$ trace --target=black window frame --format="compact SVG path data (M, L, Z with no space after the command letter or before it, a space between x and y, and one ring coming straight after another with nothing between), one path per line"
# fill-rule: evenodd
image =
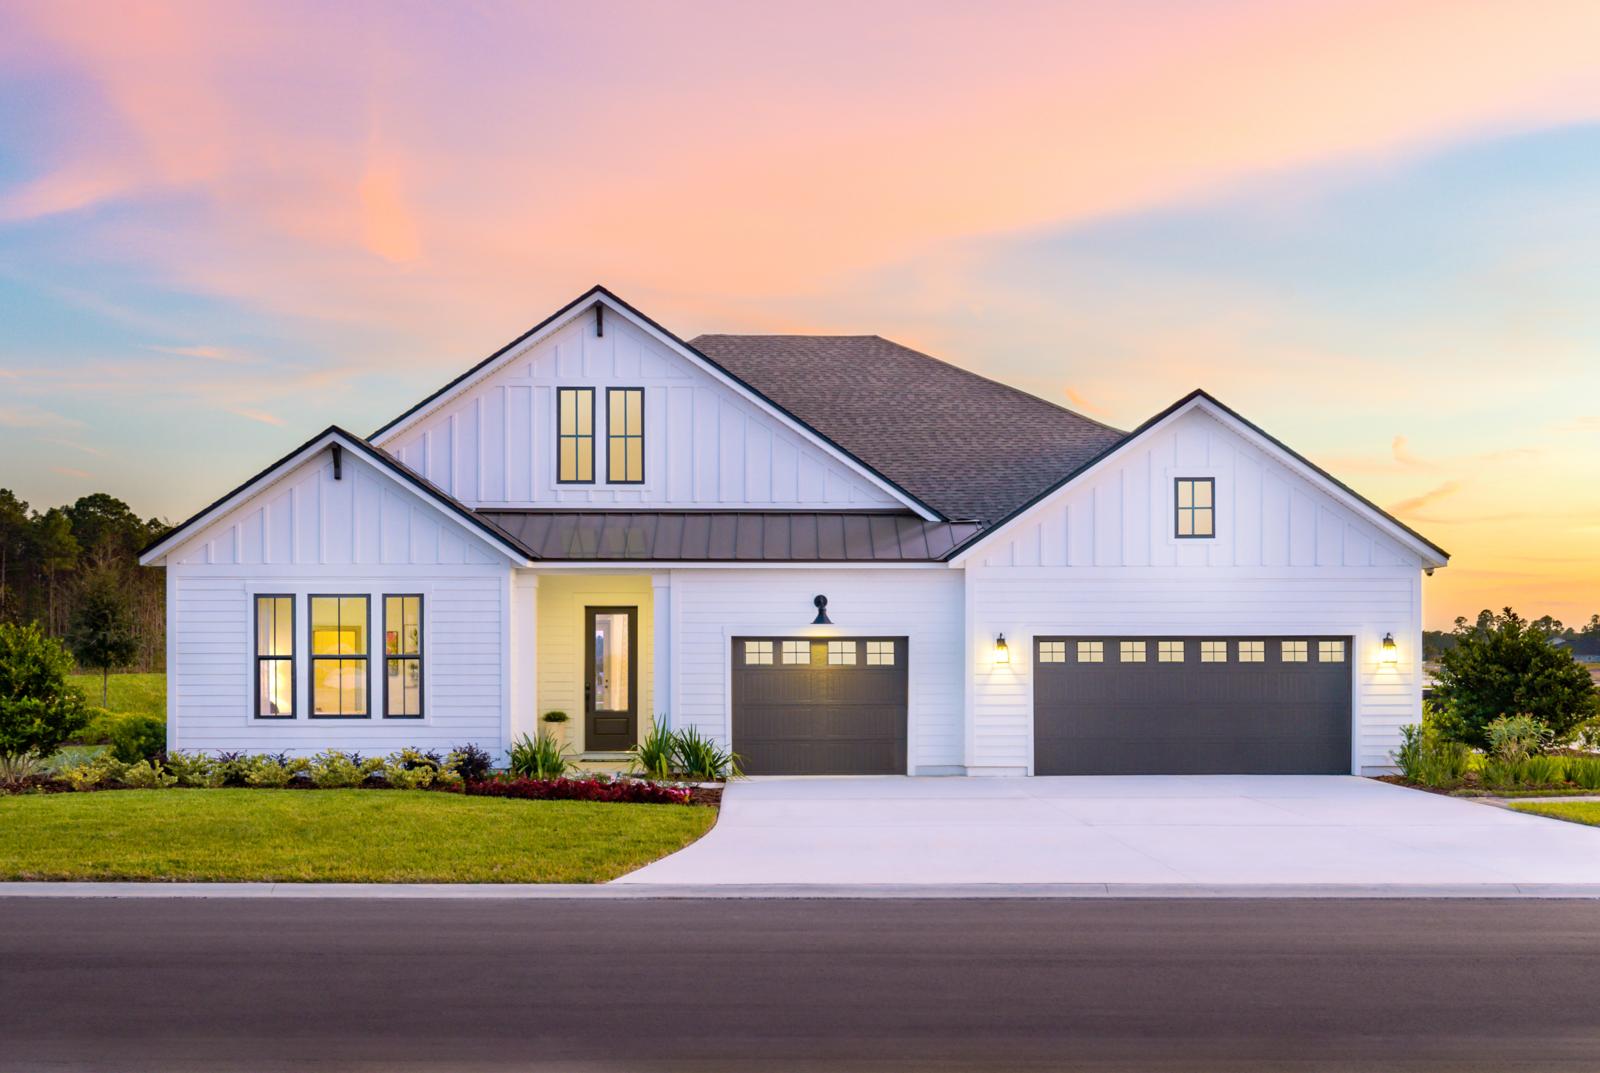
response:
M595 422L596 389L591 386L561 386L556 389L555 421L556 445L554 462L556 483L563 485L595 485L597 469ZM588 393L589 421L590 430L587 434L576 431L567 434L562 428L563 398L569 393L577 395ZM569 439L574 441L575 471L581 471L581 455L576 444L583 440L589 440L591 465L588 478L563 479L561 473L561 448L564 441ZM574 408L575 422L579 411L579 404L575 401Z
M607 478L606 483L621 485L641 485L645 483L647 460L645 454L645 430L646 426L645 389L641 386L615 386L606 388L607 413L606 466ZM615 432L612 426L612 397L619 393L637 393L639 397L639 429L638 433ZM638 479L617 478L611 472L611 454L612 440L623 440L623 466L626 473L627 459L627 440L636 439L640 442L640 470ZM623 402L624 430L626 427L627 401Z
M371 720L374 705L373 698L374 683L371 673L372 593L368 593L312 593L307 595L307 629L308 681L307 685L308 719L345 720ZM367 652L360 656L349 656L341 654L318 656L315 652L313 639L314 625L314 601L318 599L344 600L358 598L364 600L367 608L366 619ZM316 666L319 661L361 660L366 666L366 712L361 714L333 713L316 713Z
M1216 538L1216 490L1214 477L1176 477L1174 481L1174 512L1173 529L1174 539L1183 540L1210 540ZM1191 489L1191 507L1180 506L1180 488L1186 482L1195 486L1205 483L1210 489L1210 505L1206 507L1198 507L1193 505L1194 500L1193 489ZM1201 510L1208 514L1210 532L1203 534L1195 533L1194 519ZM1190 515L1190 533L1185 534L1181 532L1180 520L1186 510Z
M297 601L294 593L254 593L252 598L254 682L254 718L273 721L298 719L297 688L297 675L295 666ZM260 602L264 600L285 600L289 600L290 612L289 645L289 656L265 656L261 655ZM269 714L262 711L262 697L261 664L268 661L275 662L288 661L290 668L290 714Z
M420 720L426 718L426 669L424 654L426 649L425 610L426 594L418 592L403 593L382 593L384 638L383 655L384 682L382 720ZM404 653L391 656L387 650L388 604L389 599L413 599L417 599L417 630L418 646L415 653ZM388 670L391 662L400 663L414 661L417 666L417 687L418 709L415 714L391 714ZM402 635L403 631L404 613L402 609Z

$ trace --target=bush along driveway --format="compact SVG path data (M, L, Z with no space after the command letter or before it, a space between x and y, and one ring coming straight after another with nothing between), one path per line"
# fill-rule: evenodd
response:
M151 880L176 881L510 883L594 883L607 881L693 842L715 822L715 809L672 804L635 804L577 800L520 800L427 791L336 790L300 792L253 789L166 790L0 795L0 880Z

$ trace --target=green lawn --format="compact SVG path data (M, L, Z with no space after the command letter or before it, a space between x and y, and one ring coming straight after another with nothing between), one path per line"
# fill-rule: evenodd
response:
M1546 802L1518 804L1510 806L1515 810L1589 825L1600 826L1600 802Z
M713 824L716 810L696 806L512 800L423 791L328 790L174 789L161 791L113 791L0 797L0 879L337 882L522 882L589 883L610 880L694 841Z
M119 713L129 712L150 715L164 719L166 715L166 677L165 673L125 674L109 675L107 710ZM82 692L92 706L101 707L101 676L97 673L68 675L68 681Z

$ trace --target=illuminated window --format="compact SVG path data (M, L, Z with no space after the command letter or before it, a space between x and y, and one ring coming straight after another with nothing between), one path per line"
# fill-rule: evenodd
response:
M259 595L255 597L256 629L257 696L255 714L261 718L294 718L294 597L289 595Z
M643 400L644 392L642 388L611 388L607 390L608 412L607 436L608 448L607 480L611 483L644 483L644 423Z
M1214 521L1214 478L1181 478L1176 480L1176 537L1181 538L1209 538L1215 536Z
M557 389L558 411L557 477L558 483L594 483L594 388L564 388Z
M422 698L422 597L418 595L386 595L384 599L385 695L385 718L419 718L423 715Z
M787 640L782 643L782 663L787 664L811 664L811 645L809 641L803 640Z
M1319 662L1342 662L1346 659L1345 650L1345 642L1341 640L1324 640L1319 642Z
M1183 662L1185 658L1184 641L1175 641L1163 640L1158 642L1158 662Z
M1204 640L1200 642L1200 654L1201 662L1227 662L1227 641Z
M1281 662L1306 662L1308 657L1308 643L1302 640L1297 641L1281 641Z
M746 640L745 645L745 662L746 666L763 665L771 665L773 661L773 642L764 640Z
M895 664L895 642L886 640L867 640L866 645L866 663L870 666L891 666Z
M1239 641L1239 662L1264 662L1264 642L1259 640L1252 641Z
M311 675L312 717L343 717L366 718L368 714L368 676L370 597L364 595L310 596Z
M1077 645L1077 661L1081 663L1098 663L1103 662L1104 658L1103 642L1097 641L1079 641Z
M1062 641L1040 641L1039 646L1039 662L1044 663L1064 663L1066 659L1066 643Z
M833 665L854 665L856 661L856 641L828 641L828 664Z
M1122 663L1139 662L1145 662L1147 658L1147 646L1145 641L1125 641L1120 641L1120 659Z

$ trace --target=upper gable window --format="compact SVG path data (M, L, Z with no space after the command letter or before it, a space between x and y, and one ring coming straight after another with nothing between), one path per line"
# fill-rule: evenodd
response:
M1175 536L1181 539L1215 537L1214 478L1178 478L1175 483L1176 489L1175 501L1176 507Z
M608 414L607 434L608 450L607 482L617 484L635 484L644 482L644 390L640 388L609 388L607 392Z
M558 428L557 461L557 479L559 483L594 483L594 389L586 387L562 387L557 389Z

